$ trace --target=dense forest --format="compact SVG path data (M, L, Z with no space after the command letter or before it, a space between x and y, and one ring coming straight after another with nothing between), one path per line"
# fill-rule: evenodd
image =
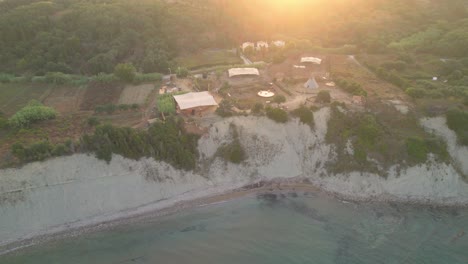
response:
M292 0L287 9L278 1L260 0L256 1L202 0L170 1L146 0L137 1L119 0L54 0L50 1L28 0L5 0L0 2L0 72L12 74L43 75L48 72L58 72L93 75L101 72L111 73L117 63L130 62L141 72L167 72L169 67L174 67L174 59L178 54L213 47L232 47L243 41L264 39L269 40L279 37L310 40L314 45L325 47L339 47L345 45L355 45L361 51L371 53L401 52L426 53L461 59L468 56L468 27L467 0L430 0L426 1L412 0L388 0L318 1ZM466 59L459 62L467 64Z

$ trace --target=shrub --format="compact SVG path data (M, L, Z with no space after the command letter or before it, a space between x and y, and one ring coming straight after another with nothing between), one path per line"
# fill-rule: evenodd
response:
M267 117L279 123L286 123L288 120L288 116L287 112L279 108L274 108L268 107L266 110Z
M317 94L316 101L316 102L321 103L330 103L331 101L331 97L329 91L322 90Z
M163 76L159 73L149 73L145 74L137 73L134 81L138 83L147 82L152 82L161 81Z
M173 94L162 94L164 95L159 95L157 99L157 103L156 103L158 111L161 113L169 114L170 113L175 113L176 109L176 106L175 101L172 95Z
M419 88L409 87L411 88L407 88L405 92L410 96L413 98L417 99L422 98L426 95L426 91L424 89L420 88Z
M429 153L428 149L423 139L415 137L411 138L406 139L406 148L409 159L414 162L421 163L425 162L427 158L427 154Z
M44 106L39 102L34 100L29 102L29 104L20 110L12 116L9 120L12 125L19 128L26 127L32 123L55 118L57 113L53 108Z
M361 85L357 83L352 81L348 81L343 79L337 79L336 81L338 85L338 87L351 94L359 96L367 96L367 92L363 89Z
M109 83L113 82L117 80L114 74L112 74L100 73L96 75L91 77L91 81L93 81L101 83Z
M47 83L54 84L67 84L72 82L72 80L71 76L60 72L47 72L45 76L45 80Z
M186 78L189 74L190 73L188 69L183 67L178 67L176 71L176 74L178 78Z
M12 154L16 157L21 161L24 162L37 161L41 161L52 156L53 147L48 141L44 141L34 143L28 147L24 147L21 143L15 143L12 147Z
M382 67L388 70L394 70L401 71L405 70L407 65L406 62L402 61L389 61L381 64L381 68Z
M283 95L275 95L272 101L275 103L280 104L286 102L286 97Z
M312 111L305 106L304 105L293 111L292 112L293 115L299 117L299 118L302 123L307 124L312 127L314 126L314 116Z
M256 103L252 108L252 113L258 114L262 112L264 108L263 104L261 103Z
M457 134L458 142L463 145L468 146L468 112L461 111L461 110L454 109L449 111L448 111L446 115L448 127L452 130Z
M51 153L54 156L62 156L68 153L69 151L69 149L63 144L58 144L54 146Z
M218 150L218 154L225 160L233 163L238 164L245 160L247 156L244 149L243 148L238 139L235 139L234 141L229 144L227 144L220 146Z
M0 83L8 83L13 82L13 81L15 78L15 76L10 74L2 73L0 73Z
M114 75L119 79L122 81L129 82L131 82L135 79L136 75L136 68L130 63L123 63L116 65L114 69Z
M100 122L99 121L96 117L89 117L87 120L88 125L92 127L99 125Z
M230 91L228 90L232 87L231 86L228 82L224 82L220 89L219 90L219 94L224 95L225 95Z
M216 110L216 114L217 114L222 117L229 117L233 116L232 107L232 102L229 100L223 100L219 105L219 106Z
M9 125L8 120L2 112L0 112L0 130L8 128Z

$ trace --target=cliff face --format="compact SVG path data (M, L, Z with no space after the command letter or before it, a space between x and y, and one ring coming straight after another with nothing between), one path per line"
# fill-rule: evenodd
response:
M468 174L468 149L457 146L452 133L446 128L444 118L424 119L422 124L444 138L448 143L450 153L458 165L456 169L450 165L429 162L424 165L398 171L397 166L390 169L388 179L375 175L356 172L339 175L328 175L325 162L334 157L332 147L324 142L330 110L325 108L315 113L316 128L312 131L309 127L293 120L285 126L264 118L248 117L238 117L224 120L211 126L209 134L199 140L200 168L193 172L177 171L167 164L148 159L133 161L115 155L110 164L83 154L59 158L40 163L29 164L19 169L0 170L0 245L36 235L99 222L169 206L177 202L225 192L262 180L297 178L305 178L315 185L334 193L356 199L394 200L437 203L442 204L468 204L468 185L461 178L459 171ZM233 123L249 158L241 165L230 164L216 157L216 150L221 144L230 142L229 126Z

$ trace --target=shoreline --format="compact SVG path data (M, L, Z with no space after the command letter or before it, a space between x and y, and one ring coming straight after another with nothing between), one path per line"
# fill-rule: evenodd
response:
M364 197L353 197L325 190L306 179L277 179L270 181L261 181L230 190L193 199L174 201L168 205L157 208L157 205L166 200L156 201L148 205L150 209L140 211L136 208L111 215L106 219L93 219L66 224L62 226L50 229L38 234L33 234L29 237L6 243L0 246L0 256L10 254L14 254L38 245L75 237L92 233L105 231L125 225L147 221L149 219L154 219L159 220L161 217L179 213L183 211L206 206L214 205L220 203L254 195L267 194L280 194L284 192L302 192L307 193L312 192L321 194L329 198L336 199L345 203L372 204L390 203L401 206L420 207L426 207L438 209L451 208L459 208L463 209L468 208L468 203L451 203L441 202L437 203L431 200L424 200L404 199L400 197L390 196Z

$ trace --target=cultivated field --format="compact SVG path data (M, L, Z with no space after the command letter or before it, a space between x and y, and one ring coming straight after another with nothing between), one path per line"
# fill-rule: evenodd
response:
M54 87L49 95L45 99L43 103L54 108L61 113L71 113L79 111L82 101L86 92L86 88L76 87L67 87Z
M120 96L118 104L137 104L141 105L145 103L146 100L151 93L155 88L154 84L144 84L136 86L129 85L124 88Z
M80 110L94 110L96 106L110 104L118 104L120 96L124 88L124 86L120 84L112 83L108 83L104 84L100 83L90 83L85 93L84 98L80 105Z
M52 91L47 85L37 84L29 84L9 83L7 84L0 84L0 111L4 112L8 116L12 115L18 110L26 105L29 101L33 99L41 101Z

